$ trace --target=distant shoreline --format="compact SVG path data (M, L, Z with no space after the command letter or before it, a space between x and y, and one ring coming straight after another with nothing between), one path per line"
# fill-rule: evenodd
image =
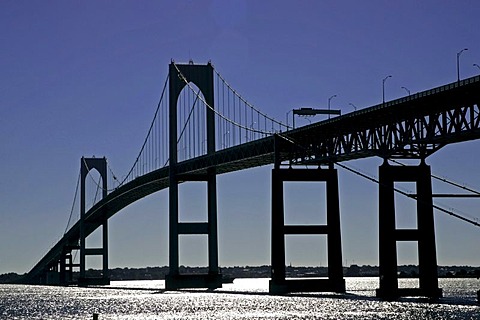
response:
M169 269L166 265L162 267L126 268L116 268L110 269L110 279L113 281L130 280L162 280L169 273ZM228 279L239 278L269 278L271 275L271 268L267 265L262 266L245 266L221 267L220 270L223 276ZM480 267L464 266L438 266L438 276L441 278L480 278ZM328 267L318 267L286 266L287 277L327 277ZM375 277L379 275L378 266L362 265L364 266L352 265L349 267L344 267L344 277ZM404 265L398 267L398 273L400 278L418 278L418 266L412 265ZM180 266L180 273L189 274L200 274L209 272L206 267L188 267ZM0 283L12 283L24 276L13 272L0 275ZM96 277L100 276L101 270L88 269L87 276ZM79 274L74 272L74 278Z

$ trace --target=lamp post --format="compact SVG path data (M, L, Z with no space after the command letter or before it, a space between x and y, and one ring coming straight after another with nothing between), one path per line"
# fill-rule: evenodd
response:
M461 52L468 50L468 48L465 48L463 49L457 53L457 60L456 58L457 66L457 82L461 81L460 80L460 76L459 63L460 58L459 60L461 54L463 53Z
M331 109L330 107L330 104L331 100L335 97L337 97L337 95L332 95L328 100L328 109L329 113ZM328 119L330 119L330 112L328 115Z
M474 63L473 66L477 67L480 71L480 66L478 64Z
M289 115L293 110L294 109L290 110L286 113L286 117L287 131L289 128L289 122L288 117ZM292 118L294 122L294 117L292 114Z
M386 76L382 81L382 99L384 105L385 102L385 83L387 79L393 77L390 75Z
M349 105L350 105L354 108L355 112L357 110L356 106L352 103L349 103Z
M410 90L403 86L401 88L405 90L408 94L410 96L411 93Z

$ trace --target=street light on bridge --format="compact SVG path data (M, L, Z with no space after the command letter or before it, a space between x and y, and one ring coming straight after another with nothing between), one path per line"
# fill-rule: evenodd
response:
M329 112L331 108L330 107L330 103L332 99L333 98L338 96L335 94L336 95L332 95L328 100L328 110ZM328 119L330 119L330 112L328 115Z
M474 63L473 66L476 67L480 70L480 66L478 64Z
M408 94L410 97L411 93L410 90L407 88L403 86L401 88L405 90Z
M289 114L294 110L290 110L286 113L286 117L287 131L289 128L289 123L288 118ZM293 116L292 117L293 119Z
M460 80L460 74L459 65L460 55L461 55L463 51L467 51L468 49L469 48L465 48L463 49L457 53L457 60L456 58L457 66L457 82L461 81Z
M386 76L382 81L382 99L384 105L385 102L385 83L388 78L392 78L392 76L390 75Z

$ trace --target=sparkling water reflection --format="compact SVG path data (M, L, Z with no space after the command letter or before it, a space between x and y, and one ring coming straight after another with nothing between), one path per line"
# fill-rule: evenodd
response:
M440 279L440 285L443 289L445 298L436 303L420 298L405 298L395 302L387 302L376 299L374 295L378 284L378 278L346 278L347 295L325 293L305 294L295 294L283 296L268 296L268 279L236 279L233 284L225 284L223 288L210 292L203 290L194 290L175 292L164 291L164 281L133 281L113 282L109 289L101 288L52 287L13 285L0 285L0 319L91 319L94 313L100 314L98 319L295 319L480 319L480 306L476 301L475 293L480 287L480 281L476 279ZM401 285L406 286L414 285L411 280L402 280Z

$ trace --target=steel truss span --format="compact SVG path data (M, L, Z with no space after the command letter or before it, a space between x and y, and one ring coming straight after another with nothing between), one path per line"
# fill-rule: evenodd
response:
M377 156L384 158L409 158L424 159L447 144L478 139L480 134L480 76L443 86L407 97L358 111L326 121L308 126L292 131L285 135L284 145L290 156L289 161L299 164L312 164L338 162L366 157Z

